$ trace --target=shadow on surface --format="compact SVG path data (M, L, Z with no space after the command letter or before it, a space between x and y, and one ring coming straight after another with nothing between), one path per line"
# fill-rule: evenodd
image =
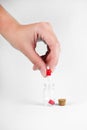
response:
M39 106L43 106L45 105L41 102L33 100L20 100L22 101L18 101L18 103L26 105Z

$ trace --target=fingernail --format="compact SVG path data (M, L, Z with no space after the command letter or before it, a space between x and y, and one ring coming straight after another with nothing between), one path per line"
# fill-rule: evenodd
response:
M55 69L55 67L52 67L52 73Z

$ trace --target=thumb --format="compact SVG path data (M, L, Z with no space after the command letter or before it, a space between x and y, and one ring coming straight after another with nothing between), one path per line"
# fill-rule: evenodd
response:
M33 69L35 69L33 70L39 69L43 77L44 76L45 78L46 74L46 65L44 61L42 59L36 52L35 50L31 49L29 50L28 51L27 56L31 61L34 65Z

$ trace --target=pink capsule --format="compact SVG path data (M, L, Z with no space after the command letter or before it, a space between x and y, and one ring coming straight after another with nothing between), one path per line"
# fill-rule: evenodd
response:
M54 105L55 103L55 101L51 99L48 101L49 104Z

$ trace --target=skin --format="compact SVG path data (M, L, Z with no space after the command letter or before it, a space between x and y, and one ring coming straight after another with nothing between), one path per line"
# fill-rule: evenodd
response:
M39 69L41 73L44 77L46 77L46 73L47 65L53 72L58 62L60 49L60 45L58 40L54 32L53 31L51 24L47 22L42 22L36 23L25 25L20 24L17 20L15 20L0 4L0 33L12 46L20 51L26 56L30 59L29 60L33 63L33 69L35 70ZM35 49L37 45L37 41L40 40L46 43L47 45L48 50L44 56L40 56L36 53Z

